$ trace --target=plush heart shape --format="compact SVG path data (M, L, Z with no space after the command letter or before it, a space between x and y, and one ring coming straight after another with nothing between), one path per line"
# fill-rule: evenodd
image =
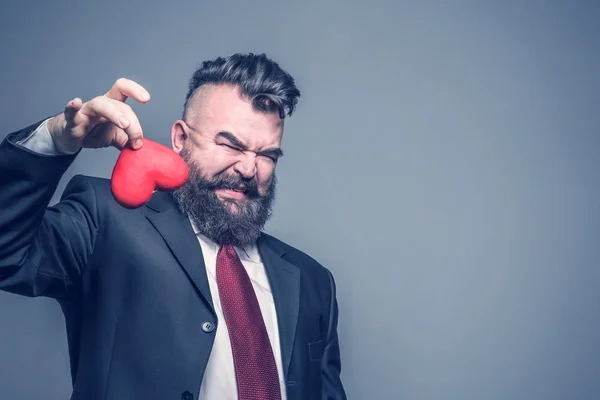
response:
M172 191L184 184L188 177L188 168L181 156L168 147L148 139L143 139L143 145L139 150L134 150L128 145L121 151L113 171L111 179L111 190L116 201L124 207L131 209L140 207L150 199L155 189L163 191Z

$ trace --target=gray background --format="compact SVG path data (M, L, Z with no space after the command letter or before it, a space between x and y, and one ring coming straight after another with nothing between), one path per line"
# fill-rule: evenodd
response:
M105 92L119 75L138 81L154 95L150 104L135 107L148 137L167 144L170 124L179 117L189 77L200 61L235 52L265 52L294 75L303 94L296 114L288 122L284 139L285 155L278 169L281 190L269 231L309 253L331 269L337 279L341 309L339 330L343 355L343 379L351 399L600 399L600 139L597 132L600 125L600 8L597 2L573 1L472 2L327 1L313 2L257 1L172 3L157 5L142 0L99 4L5 1L0 16L1 63L0 68L0 132L8 133L59 111L74 95L86 99ZM68 399L70 389L64 322L58 306L51 300L23 298L0 293L0 399ZM108 177L118 154L114 149L86 151L77 160L59 189L75 172Z

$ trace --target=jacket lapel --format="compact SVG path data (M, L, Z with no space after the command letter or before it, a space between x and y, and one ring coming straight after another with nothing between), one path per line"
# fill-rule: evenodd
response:
M268 243L268 236L262 235L258 243L258 249L262 259L272 291L277 314L278 326L281 346L283 367L284 375L287 379L291 358L298 319L300 294L300 269L283 258L285 251L274 243Z
M156 192L146 206L156 212L147 212L146 216L163 238L184 271L199 293L204 299L210 310L214 313L213 304L201 247L198 241L188 218L179 211L170 193L162 192Z
M170 193L160 192L155 193L146 206L153 211L148 211L145 215L161 235L186 274L213 313L214 311L203 255L201 249L188 218L179 211ZM299 312L300 290L300 269L283 258L286 251L267 235L262 235L257 245L272 291L277 315L284 374L287 378L291 359Z

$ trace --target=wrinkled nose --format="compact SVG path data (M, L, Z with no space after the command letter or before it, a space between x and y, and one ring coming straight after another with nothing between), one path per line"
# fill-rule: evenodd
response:
M253 154L244 154L242 159L236 163L234 167L235 171L239 173L242 177L246 179L250 179L254 177L256 173L256 156Z

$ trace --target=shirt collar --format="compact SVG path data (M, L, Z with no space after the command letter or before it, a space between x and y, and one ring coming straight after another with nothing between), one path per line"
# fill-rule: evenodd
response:
M233 246L241 259L256 263L260 263L260 257L257 246L254 242L253 244L247 245L243 247ZM220 247L220 245L211 239L199 232L199 230L193 220L189 219L196 236L201 238L202 240L214 253L216 255Z

